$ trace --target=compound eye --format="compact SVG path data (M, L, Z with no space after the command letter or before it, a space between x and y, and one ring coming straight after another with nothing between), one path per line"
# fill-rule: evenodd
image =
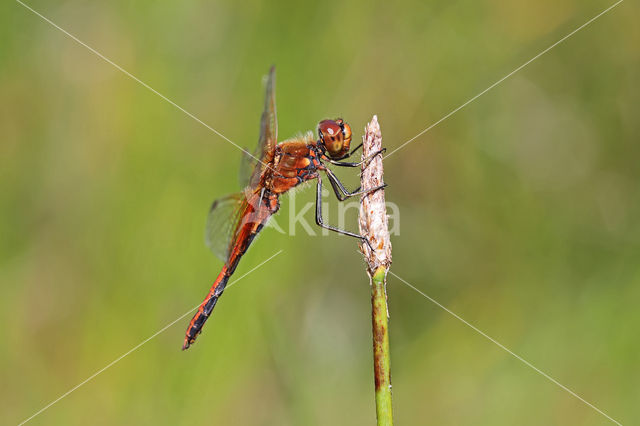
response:
M339 124L332 120L324 120L319 123L318 128L318 132L321 139L327 144L334 142L338 139L343 137L341 128Z
M319 123L318 130L321 140L330 157L335 158L343 158L346 151L348 151L351 140L351 127L341 119L333 120L324 120Z
M345 122L342 126L342 132L344 136L345 144L347 145L351 142L352 134L351 127L346 123Z

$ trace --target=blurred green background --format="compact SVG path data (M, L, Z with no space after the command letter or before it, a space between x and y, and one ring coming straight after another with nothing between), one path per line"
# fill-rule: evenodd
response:
M393 271L622 423L639 419L640 285L639 105L640 35L638 3L627 1L386 160L387 199L401 208L400 235L393 238ZM203 245L203 226L211 200L237 190L240 151L18 4L10 1L0 5L0 283L0 424L17 424L199 303L222 265ZM378 113L386 146L392 150L613 3L605 1L498 0L304 3L294 2L102 2L33 0L28 4L240 145L254 148L264 94L260 79L276 63L280 138L313 129L320 119L341 115L352 124L357 139L371 116ZM294 237L266 230L239 265L237 278L282 248L284 252L227 291L196 345L186 353L179 351L188 316L31 421L33 425L128 424L367 425L375 422L368 281L354 240L338 236L312 237L299 228ZM613 423L390 276L391 349L395 416L398 425L604 425ZM296 204L314 200L312 188L298 192ZM349 186L358 185L355 172L340 173ZM284 197L280 220L286 223L289 201Z

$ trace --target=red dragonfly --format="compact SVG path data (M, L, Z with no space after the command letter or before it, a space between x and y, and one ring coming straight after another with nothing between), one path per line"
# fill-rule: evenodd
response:
M324 223L321 210L322 182L319 172L325 172L338 199L342 201L350 197L375 191L387 185L383 185L367 190L348 191L331 170L326 167L325 163L348 167L357 167L385 150L377 152L361 162L343 162L362 146L362 143L349 152L352 135L350 126L341 119L321 121L318 126L318 140L315 139L312 132L278 143L275 95L275 70L272 66L266 82L266 97L257 149L248 161L251 169L245 190L214 201L208 215L206 231L207 244L213 252L225 262L223 267L207 295L189 324L184 341L183 350L189 348L194 343L224 290L230 277L255 237L265 225L269 218L279 210L279 195L309 180L317 179L316 222L321 227L346 235L357 238L370 245L365 237Z

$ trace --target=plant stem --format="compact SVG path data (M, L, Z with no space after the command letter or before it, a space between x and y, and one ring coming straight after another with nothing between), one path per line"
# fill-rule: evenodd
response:
M393 425L392 414L388 320L388 312L386 290L386 276L391 263L391 246L388 229L384 189L362 195L361 201L359 222L361 235L365 236L370 244L362 243L360 248L367 264L367 272L370 278L371 290L374 371L376 408L377 422L378 426L389 426ZM382 138L380 128L375 115L370 123L366 126L363 141L363 159L373 157L371 161L362 165L361 188L375 188L383 185L383 174L382 155L374 155L379 152L382 146Z
M386 286L386 268L381 265L371 279L371 289L373 343L375 390L377 425L393 425L392 414L392 406L390 372L390 366L389 343Z

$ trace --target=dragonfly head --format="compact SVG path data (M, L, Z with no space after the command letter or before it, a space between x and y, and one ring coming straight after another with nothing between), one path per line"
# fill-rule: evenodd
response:
M318 134L321 142L324 146L329 156L333 159L339 159L344 157L344 155L348 153L352 137L352 134L350 126L340 118L333 120L324 120L319 123L318 128Z

